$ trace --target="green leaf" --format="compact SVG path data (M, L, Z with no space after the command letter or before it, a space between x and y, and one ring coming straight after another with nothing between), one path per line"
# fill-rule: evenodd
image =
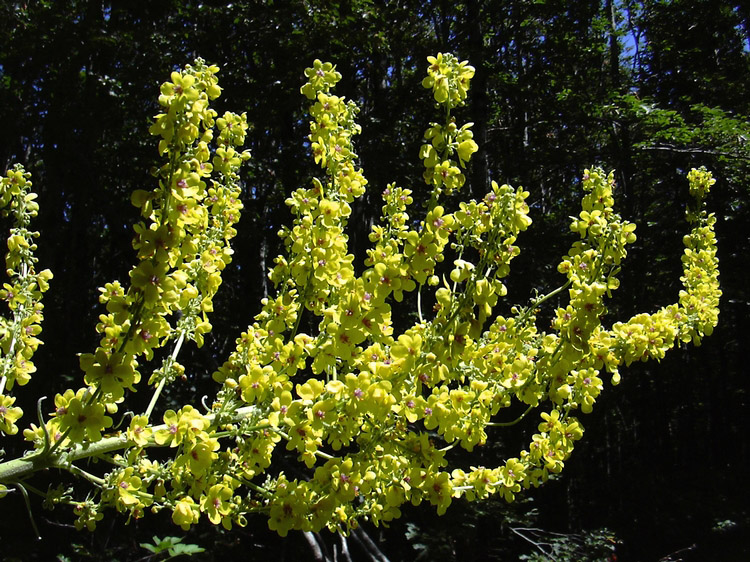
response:
M205 552L205 549L197 545L193 544L182 544L180 543L169 549L169 554L174 557L181 555L186 555L190 556L194 554Z

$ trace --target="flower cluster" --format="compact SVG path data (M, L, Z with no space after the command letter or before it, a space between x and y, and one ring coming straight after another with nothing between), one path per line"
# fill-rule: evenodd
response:
M36 271L37 259L34 254L37 248L35 241L40 233L30 230L31 221L38 213L36 194L31 191L30 173L26 172L22 166L17 165L0 179L0 206L3 216L10 218L12 226L7 240L6 269L9 280L0 290L0 299L6 302L10 313L10 318L0 317L0 434L14 434L18 432L17 422L23 413L21 408L14 406L16 398L6 392L12 391L15 385L22 386L27 385L36 369L32 358L41 341L38 337L41 331L42 314L43 306L41 302L43 294L48 289L52 274L49 270Z
M619 285L617 275L636 227L614 212L614 178L597 168L584 172L582 210L572 221L571 230L579 235L557 269L567 280L558 288L499 314L511 262L520 252L516 239L531 225L526 190L493 183L485 198L461 203L452 211L439 198L466 182L462 171L478 149L468 124L458 127L450 111L465 101L474 68L450 55L431 57L425 82L446 119L429 127L420 153L432 192L422 221L409 217L413 191L390 183L383 192L383 221L371 229L363 272L357 274L346 231L352 207L368 186L354 151L357 106L331 92L341 77L332 64L315 61L300 92L310 101L310 148L323 174L287 198L294 222L280 232L286 251L268 274L275 287L223 365L212 376L221 387L207 412L188 405L164 412L156 424L151 415L163 387L185 371L176 359L184 339L202 343L221 273L232 257L229 244L240 209L238 167L248 154L237 152L248 129L244 116L226 113L221 117L208 105L219 93L215 68L198 62L162 85L160 101L164 109L151 128L167 161L158 172L158 189L133 194L144 220L136 226L134 245L139 257L127 288L114 281L101 290L107 310L96 327L102 338L95 352L80 356L86 387L57 395L51 420L24 433L38 445L34 455L0 464L0 483L18 482L41 467L60 467L89 480L100 492L80 502L60 495L55 501L73 504L78 528L94 528L105 505L139 518L150 511L169 510L174 523L186 530L203 517L226 528L247 523L247 514L263 513L274 531L330 529L348 533L364 518L379 524L400 517L402 505L428 502L443 514L454 498L481 499L497 493L507 501L561 471L584 430L575 414L591 412L604 387L603 371L617 384L620 367L637 360L659 359L678 341L699 341L717 322L719 291L713 218L702 203L713 181L706 170L694 170L688 177L696 201L687 215L694 227L685 240L683 287L677 303L604 328L605 300ZM541 418L527 448L494 466L450 467L445 452L456 445L470 451L488 440L488 429L512 426L535 409ZM156 387L150 406L121 433L111 431L112 415L141 379L142 361L172 341L172 351L149 378ZM548 332L537 327L536 311L552 298L568 297L557 309ZM416 309L415 322L399 333L392 318L394 301ZM113 469L101 475L86 473L76 462L94 455L112 463ZM17 419L12 403L0 395L0 421ZM286 473L271 462L282 457L301 466ZM168 449L168 455L148 456L155 447ZM526 410L514 420L507 419L514 410Z
M438 53L437 56L428 56L427 59L430 64L427 71L427 76L423 79L422 84L425 88L432 89L434 98L437 103L450 109L464 104L470 87L470 81L476 70L466 61L461 62L451 53Z
M454 55L438 53L437 57L428 57L429 62L428 75L422 82L424 87L432 89L434 98L438 105L443 107L445 114L445 123L431 123L424 136L425 142L421 148L420 153L425 169L423 176L427 184L432 186L433 197L442 192L450 193L454 190L462 187L467 179L461 171L479 147L473 139L472 122L459 127L451 116L451 109L464 104L470 81L474 74L474 69L467 61L459 62Z
M159 100L164 112L156 116L150 132L159 138L159 152L165 156L165 162L156 172L158 186L150 192L137 190L131 199L140 210L143 221L136 224L133 244L139 263L129 272L130 282L126 287L116 280L101 288L100 302L106 306L106 314L101 314L96 329L102 338L95 352L81 354L80 361L86 386L76 391L70 390L56 396L53 417L42 427L27 430L26 436L44 450L59 445L99 441L127 391L135 391L140 380L139 359L151 360L156 349L174 341L174 350L152 374L148 382L157 388L148 415L163 387L185 371L175 358L184 340L194 340L202 346L204 334L212 329L207 316L213 310L212 299L221 284L221 272L231 260L232 251L229 245L242 207L240 200L239 167L250 154L236 151L244 142L248 125L245 116L227 112L221 118L209 105L221 92L216 79L217 67L207 65L200 59L183 71L172 73L171 80L162 85Z

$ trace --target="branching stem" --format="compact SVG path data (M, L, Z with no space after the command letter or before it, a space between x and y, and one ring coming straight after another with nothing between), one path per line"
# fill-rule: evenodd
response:
M155 406L157 401L167 382L167 373L165 372L156 388L149 404L144 414L148 420ZM185 331L181 331L180 336L176 342L175 347L171 356L169 365L171 369L172 362L174 363L184 341Z
M507 427L515 425L521 421L524 417L534 409L534 406L529 406L519 417L512 421L508 422L488 422L486 425L490 427Z

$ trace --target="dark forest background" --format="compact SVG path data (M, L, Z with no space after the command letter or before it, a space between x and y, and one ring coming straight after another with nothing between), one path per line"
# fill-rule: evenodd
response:
M245 171L244 211L235 245L235 260L225 274L206 346L183 357L190 377L172 396L173 403L195 403L215 391L210 375L223 361L269 289L265 273L280 248L276 231L291 218L283 202L292 189L308 185L315 169L306 149L306 102L299 93L304 68L317 58L334 62L344 78L336 91L362 104L357 152L370 184L368 195L356 206L349 234L356 249L365 248L367 228L380 216L380 193L391 180L424 194L418 150L426 124L434 118L429 93L420 86L428 54L452 51L476 67L470 98L458 119L472 122L479 147L461 197L481 197L492 179L529 189L534 225L518 242L522 250L510 279L507 306L527 302L533 291L559 285L556 264L574 238L567 223L580 209L580 175L593 164L616 170L619 211L639 227L607 322L676 301L689 168L705 164L718 180L708 203L716 214L723 299L719 328L700 346L673 350L662 363L632 365L617 388L607 387L594 412L581 420L588 431L561 476L510 507L500 500L474 504L456 502L442 518L427 506L410 509L387 529L363 528L378 550L363 548L364 535L350 542L351 559L450 561L531 559L544 549L558 560L750 560L750 490L745 472L750 456L747 353L750 348L749 238L750 100L750 10L745 2L724 0L472 0L236 1L121 0L0 1L0 168L20 162L31 172L39 196L40 264L56 274L45 300L44 345L36 356L39 370L25 391L24 411L33 412L33 397L57 393L80 381L77 354L95 348L98 287L113 279L125 280L135 255L129 242L138 211L128 203L133 189L150 188L158 151L148 131L161 81L198 56L221 66L219 108L247 112L252 128L247 141L253 156ZM122 517L110 512L94 534L76 532L66 510L47 511L32 497L32 509L44 540L35 541L21 497L7 497L0 512L0 560L148 560L141 543L170 534L206 549L203 560L314 560L316 555L302 533L282 539L267 530L265 518L251 519L247 528L226 532L203 523L185 535L163 513L126 525ZM496 433L475 462L491 465L516 438ZM323 534L331 554L338 538Z

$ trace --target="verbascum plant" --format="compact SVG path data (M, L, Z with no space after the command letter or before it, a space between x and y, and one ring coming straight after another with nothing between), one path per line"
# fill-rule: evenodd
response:
M270 528L285 536L289 530L350 532L362 519L377 523L399 518L403 504L429 502L442 514L456 497L478 500L497 493L508 501L561 471L584 430L578 414L591 412L608 378L617 385L623 365L662 357L679 342L699 342L717 323L720 292L713 217L703 202L714 180L704 169L689 172L691 232L685 237L683 288L675 304L604 327L605 300L620 285L617 276L636 228L614 211L614 177L595 167L584 172L582 209L570 227L579 237L558 265L562 286L499 313L519 235L531 225L526 191L493 182L489 194L449 210L440 201L465 185L464 169L478 149L469 124L458 124L452 111L465 103L475 69L447 53L431 57L423 85L430 90L441 117L427 128L420 153L429 197L422 221L411 217L412 190L391 184L383 191L383 221L372 229L362 273L358 273L348 244L347 225L353 206L369 186L355 155L357 105L332 93L341 76L332 64L315 61L301 90L310 103L310 148L322 174L286 199L294 220L280 232L286 248L268 274L275 288L214 378L219 385L215 399L206 409L192 404L160 412L157 399L188 368L177 361L186 340L202 346L223 270L232 261L231 241L241 209L239 169L250 154L240 151L248 128L245 115L215 113L210 103L220 95L215 68L198 60L160 87L162 112L151 127L163 159L154 191L132 194L142 216L133 241L138 260L126 283L112 282L101 288L100 346L80 359L84 386L55 395L51 416L32 425L24 433L32 448L26 456L0 463L0 494L11 485L46 496L49 502L73 505L77 527L93 529L108 506L138 519L148 511L168 510L184 530L204 518L227 527L247 524L248 514L266 514ZM41 297L52 274L35 272L34 243L27 221L37 212L27 173L16 167L3 180L0 199L15 217L6 260L11 282L2 290L12 312L1 328L0 431L12 436L22 415L9 392L29 380L41 322ZM470 451L488 441L487 428L511 428L532 412L540 420L527 448L491 467L451 468L445 453L454 446ZM43 468L64 469L91 483L83 500L61 487L45 493L32 483ZM128 393L150 386L154 396L144 412L127 411ZM414 312L415 323L399 334L393 326L393 301ZM568 302L556 308L549 331L538 328L535 314L553 298ZM111 428L114 413L131 415L125 431ZM79 460L99 458L96 475L80 467ZM169 349L159 366L151 361L157 348ZM300 462L292 474L278 466L285 454L285 464Z

